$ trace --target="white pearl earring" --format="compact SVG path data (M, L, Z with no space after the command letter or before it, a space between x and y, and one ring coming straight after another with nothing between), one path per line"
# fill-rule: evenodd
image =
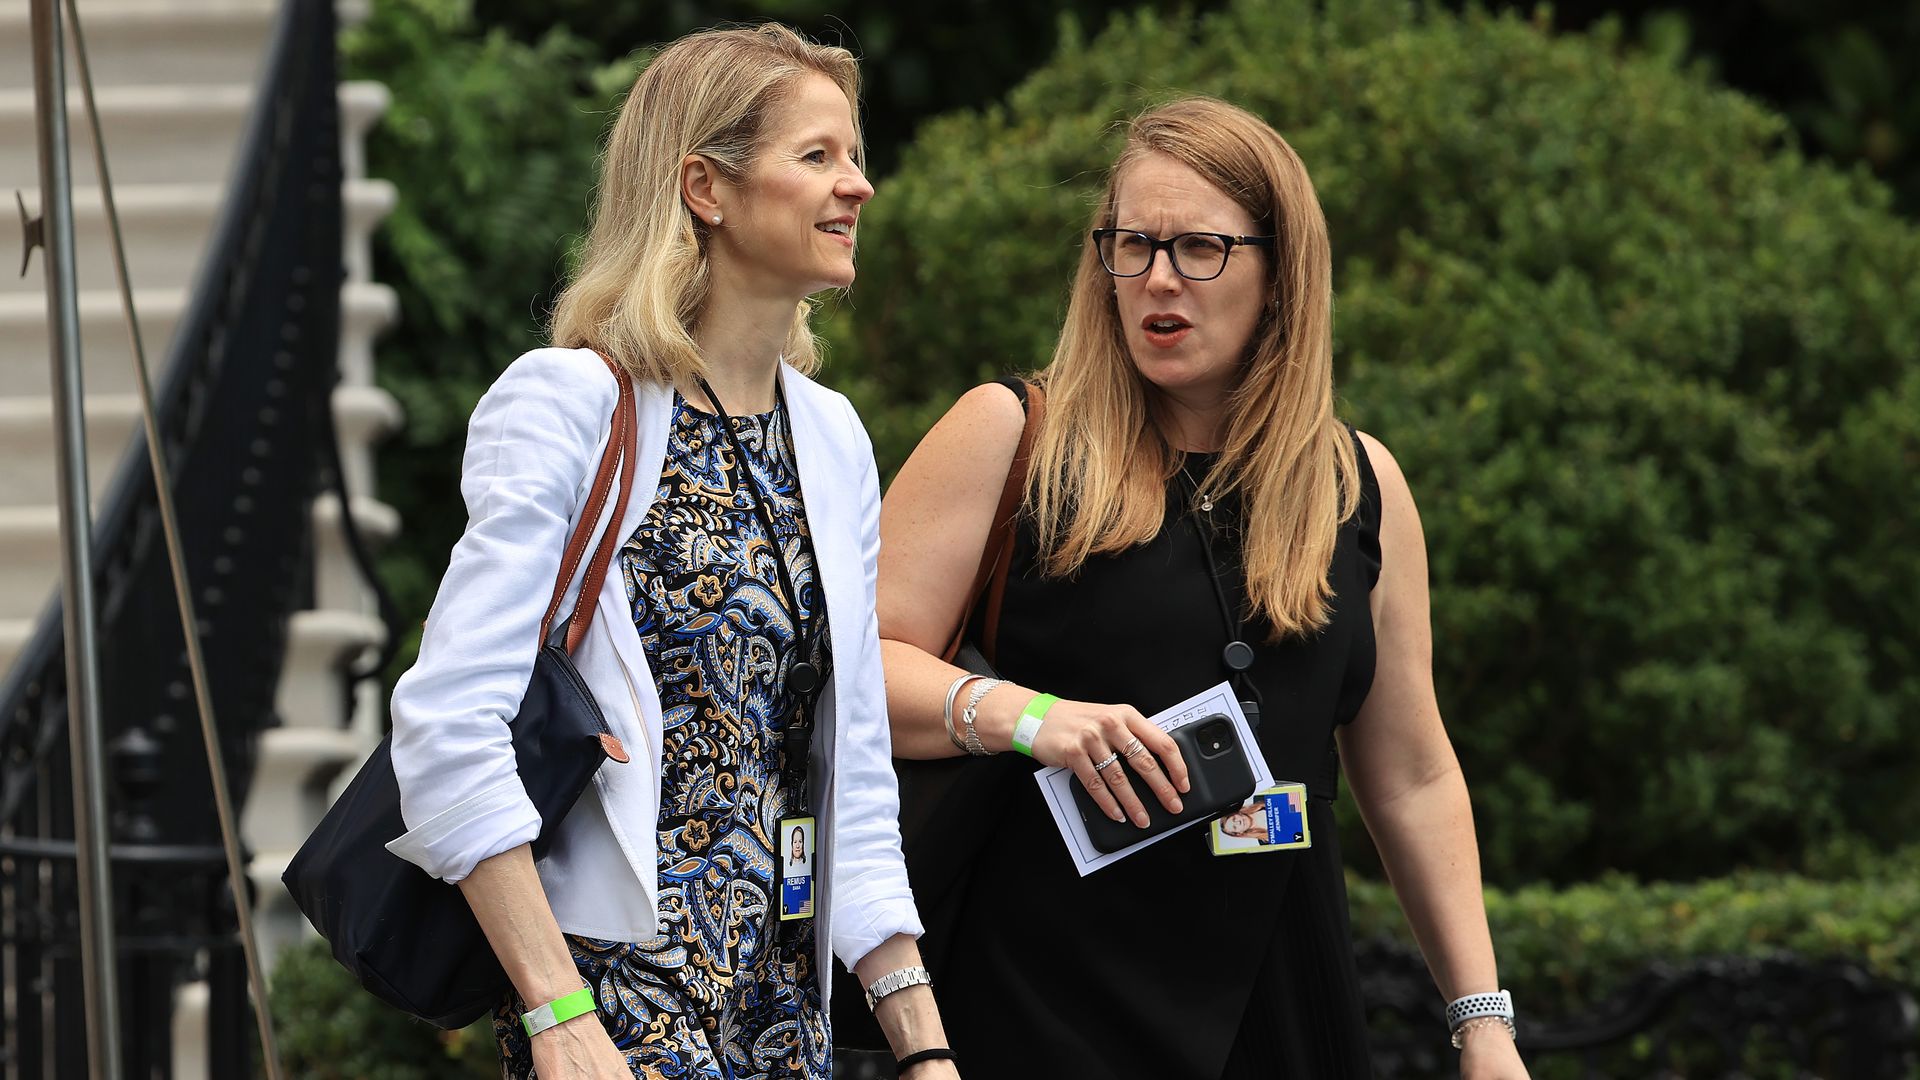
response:
M712 219L713 225L720 225L722 221L722 215L718 214L715 214Z

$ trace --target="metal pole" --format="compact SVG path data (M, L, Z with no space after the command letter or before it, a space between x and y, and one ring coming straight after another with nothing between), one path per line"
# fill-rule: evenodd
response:
M121 1074L118 1007L102 734L99 704L95 617L90 554L91 520L87 473L67 115L65 96L64 46L57 0L31 0L41 197L52 364L64 591L64 623L81 945L90 1072L94 1080L118 1080Z
M66 0L66 11L74 41L86 111L91 120L94 157L109 227L115 266L135 370L148 453L188 659L223 844L265 1070L269 1080L281 1080L282 1073L253 916L238 825L212 705L212 699L172 491L164 440L160 437L149 370L136 311L122 231L116 204L82 23L75 0Z

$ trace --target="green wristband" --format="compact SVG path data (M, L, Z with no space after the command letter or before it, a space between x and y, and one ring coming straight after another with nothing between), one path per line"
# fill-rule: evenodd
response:
M529 1037L577 1017L594 1011L596 1006L593 989L584 986L577 990L522 1014L521 1019Z
M1031 757L1033 743L1042 725L1046 714L1059 699L1054 695L1042 693L1037 695L1028 702L1013 732L1011 743L1014 750Z

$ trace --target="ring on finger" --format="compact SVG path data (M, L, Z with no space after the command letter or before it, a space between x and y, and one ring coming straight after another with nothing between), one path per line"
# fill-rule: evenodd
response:
M1133 738L1121 752L1124 757L1129 759L1133 758L1141 753L1145 752L1146 748L1138 738Z
M1121 758L1121 754L1117 751L1110 754L1100 761L1094 764L1094 769L1098 772L1116 763Z

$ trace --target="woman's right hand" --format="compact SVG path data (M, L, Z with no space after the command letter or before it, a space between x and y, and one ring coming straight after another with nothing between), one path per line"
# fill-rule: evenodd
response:
M1191 788L1187 767L1174 740L1131 706L1093 703L1060 699L1048 710L1033 745L1033 756L1044 765L1070 767L1102 811L1115 821L1130 820L1139 827L1147 826L1150 819L1132 780L1135 775L1171 814L1182 811L1180 796ZM1121 756L1096 772L1096 766L1117 752Z
M585 1013L531 1037L534 1075L543 1078L584 1078L588 1080L633 1080L633 1074L623 1053L616 1047L595 1013Z

